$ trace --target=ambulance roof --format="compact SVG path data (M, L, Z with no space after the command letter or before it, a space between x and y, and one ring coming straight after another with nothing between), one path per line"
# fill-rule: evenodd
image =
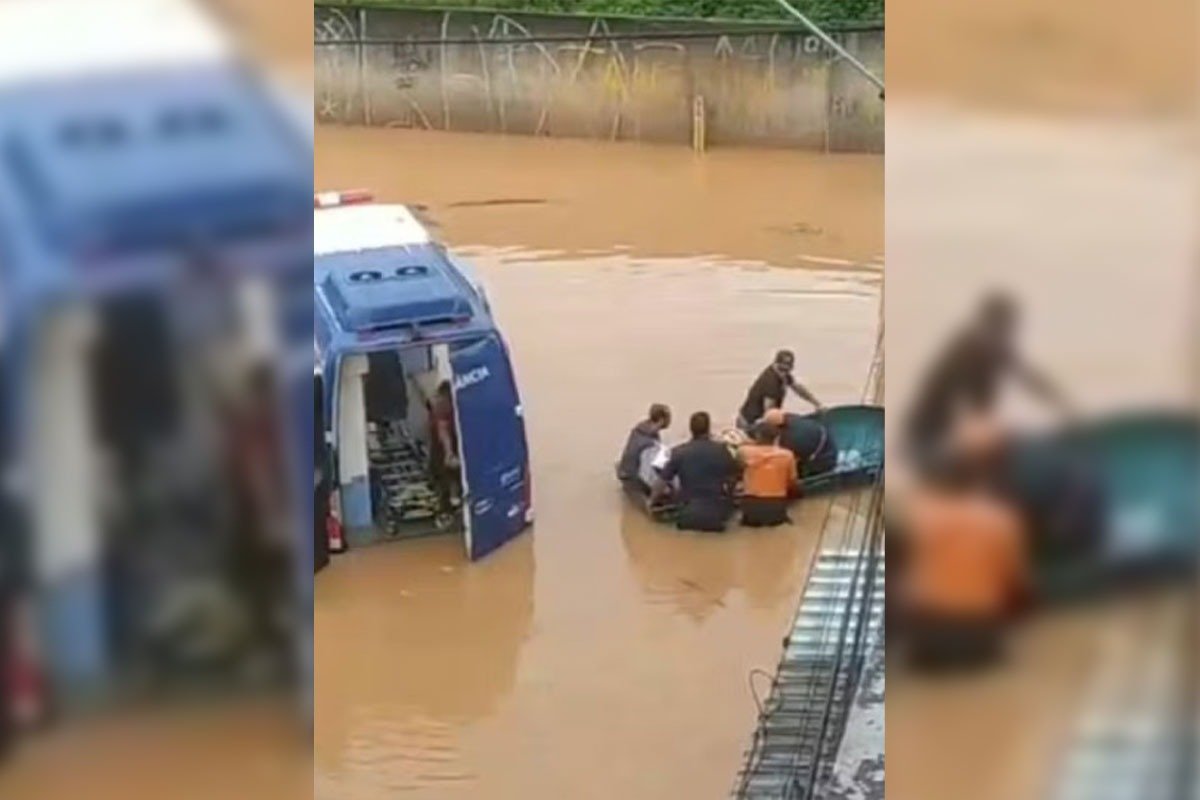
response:
M313 244L315 257L377 249L387 247L403 247L429 244L432 240L427 231L406 206L392 204L356 204L316 210L314 214Z

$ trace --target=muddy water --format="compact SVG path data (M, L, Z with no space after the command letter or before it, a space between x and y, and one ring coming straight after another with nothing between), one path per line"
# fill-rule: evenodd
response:
M265 800L291 800L309 795L311 783L304 759L306 745L303 727L298 725L293 704L286 696L179 706L135 708L93 719L77 719L24 742L0 771L0 796L10 800L89 797L98 800L157 800L168 797L183 800L206 800L217 797L253 797Z
M619 252L639 256L717 257L708 260L760 261L778 266L818 265L804 256L868 261L883 253L882 157L855 155L822 155L783 151L720 148L699 158L683 147L407 131L322 128L317 140L316 181L318 188L371 187L381 199L429 206L450 243L560 251L575 257Z
M880 252L881 163L875 158L823 159L790 153L720 152L700 162L684 149L326 129L318 137L318 187L369 185L383 197L425 205L443 237L480 268L511 343L527 412L538 518L535 530L477 565L465 563L458 541L385 545L340 557L316 582L316 787L321 798L445 797L712 798L727 796L755 720L747 673L774 665L829 499L801 504L791 527L768 533L737 532L723 538L690 538L650 524L627 506L613 485L611 467L626 431L652 400L669 402L680 417L704 407L723 423L731 420L744 388L775 347L792 345L814 390L829 402L857 400L871 355L879 273L852 265Z
M1046 3L1035 0L964 4L946 0L917 0L903 5L895 4L887 12L889 102L919 95L950 97L962 105L1054 115L1194 112L1196 106L1197 6L1186 0L1164 0L1138 14L1135 25L1126 10L1116 6L1101 7L1083 0Z

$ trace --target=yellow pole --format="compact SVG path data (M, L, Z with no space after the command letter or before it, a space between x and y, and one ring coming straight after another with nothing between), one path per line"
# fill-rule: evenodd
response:
M693 150L697 153L703 153L706 148L706 121L704 100L702 95L696 94L693 99L693 111L692 142Z

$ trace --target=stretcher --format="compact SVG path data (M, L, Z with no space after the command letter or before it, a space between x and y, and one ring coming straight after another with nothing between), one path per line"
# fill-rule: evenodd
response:
M368 449L372 484L383 506L386 526L393 535L400 535L404 525L416 522L434 522L440 511L440 500L429 473L429 454L423 443L413 435L405 422L391 422L385 424L371 425L368 437Z

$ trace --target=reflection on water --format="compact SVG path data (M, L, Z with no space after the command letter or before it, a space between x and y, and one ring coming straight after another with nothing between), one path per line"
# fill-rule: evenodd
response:
M736 536L716 537L682 533L667 526L654 524L631 503L625 503L621 515L621 534L630 570L638 582L648 604L664 606L699 623L703 622L717 610L728 608L728 596L735 591L740 592L745 603L754 608L768 609L796 601L796 588L809 562L820 528L832 499L820 498L798 505L792 512L793 525L783 531L741 530Z
M422 202L444 238L479 269L511 345L530 436L537 521L533 532L476 565L466 564L456 541L390 544L340 557L316 580L316 784L320 798L432 797L715 798L727 796L754 724L755 708L746 682L751 668L774 667L829 500L812 500L794 509L794 524L775 531L735 530L723 537L698 537L655 526L635 512L615 485L612 468L626 434L653 401L668 402L682 421L694 410L708 409L719 426L731 424L745 389L779 346L795 349L802 379L827 402L857 402L872 353L880 277L878 265L854 266L878 252L881 160L821 159L788 153L730 152L705 164L684 149L338 129L319 133L318 187L368 185L384 197ZM788 270L805 253L848 262ZM819 235L775 231L808 217ZM545 203L480 203L504 198L551 200ZM667 438L686 435L680 421Z
M521 644L529 634L533 611L534 553L529 536L483 563L469 566L464 562L461 543L453 539L435 539L351 553L321 578L321 600L313 612L322 637L316 652L316 694L322 698L315 721L323 741L336 750L319 749L319 761L334 760L366 788L393 789L470 779L471 771L459 761L456 728L492 714L515 683Z

